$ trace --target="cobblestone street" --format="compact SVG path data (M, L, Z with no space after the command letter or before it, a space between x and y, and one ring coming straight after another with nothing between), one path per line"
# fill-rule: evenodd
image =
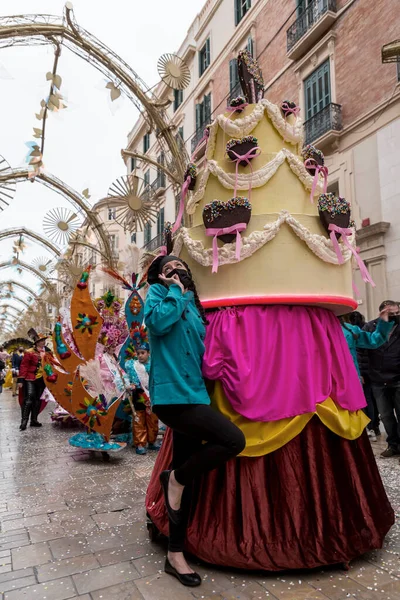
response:
M144 504L146 485L153 466L154 455L139 457L129 449L111 457L110 463L103 463L99 456L76 450L67 444L72 430L64 430L51 423L48 410L40 416L44 425L40 430L29 429L24 433L19 432L19 406L8 390L0 396L0 600L62 600L79 598L83 600L189 600L195 598L222 600L342 600L349 597L364 600L400 600L400 546L399 523L400 501L400 466L398 458L377 460L397 517L397 523L386 540L384 548L352 563L349 573L336 568L309 572L274 575L241 573L209 568L205 565L194 566L204 578L203 585L191 592L162 571L166 548L149 541L146 528ZM374 445L377 455L385 445L382 440Z

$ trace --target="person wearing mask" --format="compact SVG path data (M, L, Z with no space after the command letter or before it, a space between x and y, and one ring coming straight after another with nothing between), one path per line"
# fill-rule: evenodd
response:
M245 439L241 430L225 417L212 409L202 374L202 361L205 350L204 344L206 317L188 266L180 259L171 255L157 257L150 266L148 272L148 281L150 285L145 304L145 323L149 333L152 356L149 387L153 411L173 431L173 456L172 469L161 473L160 479L169 520L169 543L165 571L174 576L184 585L193 587L201 584L201 577L190 569L183 552L190 506L190 491L194 480L203 474L217 468L241 453L245 447Z
M388 309L389 320L393 325L388 341L378 348L368 351L368 371L380 416L386 431L388 448L380 454L385 458L400 454L400 326L399 304L391 300L386 300L380 305L379 310ZM373 332L378 328L379 318L368 323L365 327L365 332Z
M20 367L24 354L24 348L20 347L13 352L11 359L11 364L13 381L12 386L12 393L13 397L17 396L17 388L19 371Z

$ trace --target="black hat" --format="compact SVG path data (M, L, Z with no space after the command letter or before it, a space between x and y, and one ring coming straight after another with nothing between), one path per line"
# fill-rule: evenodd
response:
M175 260L182 262L180 258L173 255L163 255L157 257L151 264L148 270L147 277L147 281L149 285L160 283L159 275L161 274L163 268L167 263Z

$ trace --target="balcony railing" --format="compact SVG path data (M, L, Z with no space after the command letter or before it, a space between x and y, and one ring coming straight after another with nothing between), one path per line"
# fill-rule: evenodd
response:
M307 144L311 143L322 136L326 134L330 131L334 131L339 132L342 128L342 122L341 105L333 103L330 103L304 123L305 135L305 143Z
M158 234L147 243L143 245L143 249L144 249L149 252L153 252L159 248L163 245L164 241L163 233L159 233L161 234Z
M206 129L206 124L203 124L205 125L197 129L194 135L191 140L191 152L193 153L197 146L200 141L204 135L205 127Z
M305 10L300 15L287 31L287 51L289 52L306 33L329 11L336 13L336 0L312 0Z
M166 178L164 173L161 174L159 174L151 184L147 184L144 190L141 195L144 201L150 201L153 197L156 192L160 196L160 190L165 189L166 185Z
M243 94L240 82L238 82L230 91L229 96L227 102L229 107L229 105L230 101L235 98Z

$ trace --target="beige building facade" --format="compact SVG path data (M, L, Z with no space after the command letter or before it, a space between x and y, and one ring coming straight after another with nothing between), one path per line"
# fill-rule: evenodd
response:
M240 92L234 60L239 50L246 47L257 57L264 74L266 98L279 105L286 99L297 102L304 124L305 142L314 144L324 152L329 172L329 189L345 197L351 204L358 231L358 248L376 284L375 288L365 285L356 271L355 279L359 292L360 311L369 319L376 317L380 301L389 298L400 301L400 218L398 209L400 197L400 63L382 64L380 48L399 37L400 3L396 0L232 0L208 0L190 27L187 35L177 52L188 64L191 74L191 84L181 94L159 84L157 95L172 102L168 110L177 135L182 137L189 156L202 136L205 125L225 109L230 97ZM162 242L161 234L164 221L175 221L177 200L167 182L164 206L158 222L135 236L138 245L154 251ZM128 136L128 149L147 153L157 160L158 153L156 132L147 132L144 120L140 118ZM127 159L128 172L134 170L152 184L159 176L156 170L131 159ZM196 158L201 166L202 154L200 149Z

